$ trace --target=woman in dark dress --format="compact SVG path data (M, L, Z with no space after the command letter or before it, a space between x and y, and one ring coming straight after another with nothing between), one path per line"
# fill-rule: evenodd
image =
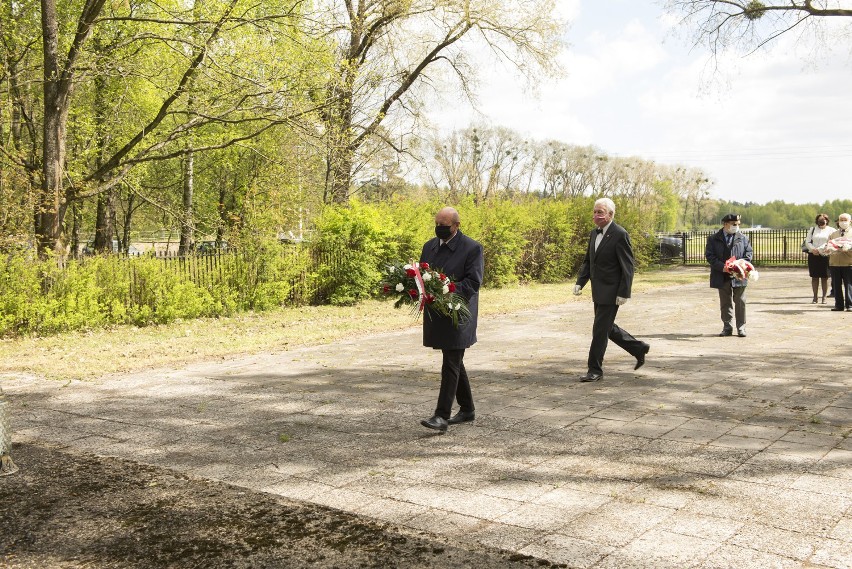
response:
M829 224L829 219L826 214L821 213L815 217L815 226L810 229L806 237L806 244L808 251L808 264L809 274L812 280L812 286L813 296L812 303L816 304L818 300L818 292L820 281L822 285L822 304L825 304L828 277L829 275L828 256L824 254L824 247L834 229Z

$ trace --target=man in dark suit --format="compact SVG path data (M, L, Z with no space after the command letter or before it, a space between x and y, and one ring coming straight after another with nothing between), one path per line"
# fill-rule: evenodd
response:
M622 227L614 223L615 205L609 198L601 198L594 203L593 218L596 229L592 231L585 257L580 269L574 291L578 296L587 282L591 280L594 305L594 321L588 359L588 372L580 378L581 382L600 381L603 376L603 360L609 339L636 358L635 370L641 367L650 348L648 344L635 338L615 323L618 308L630 299L634 268L634 259L629 235Z
M748 237L740 231L740 218L738 214L729 213L722 218L723 228L708 237L705 249L705 258L710 266L710 287L718 290L723 328L719 336L732 336L733 332L732 320L736 322L737 335L745 338L746 310L746 287L749 281L734 278L725 269L725 263L730 258L743 259L751 263L753 252Z
M432 311L426 306L423 318L423 346L441 350L443 355L441 382L437 405L433 417L420 421L423 426L445 433L449 425L475 420L474 406L470 383L463 361L465 350L477 341L476 334L478 307L478 292L482 281L484 266L482 245L460 232L460 217L457 211L450 207L445 207L438 212L435 218L435 238L429 240L423 247L420 260L441 271L452 279L456 286L455 292L467 300L471 318L455 327L450 319ZM451 417L452 405L455 398L460 407L459 413Z

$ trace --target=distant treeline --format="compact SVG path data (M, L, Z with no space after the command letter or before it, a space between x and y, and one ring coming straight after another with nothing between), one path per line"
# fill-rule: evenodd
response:
M766 228L783 229L792 229L812 226L818 213L826 213L833 223L841 213L847 213L852 212L852 200L839 200L827 201L820 204L816 203L804 204L791 204L778 200L762 204L747 202L726 201L722 200L719 204L719 210L720 217L726 213L733 212L741 215L743 224L750 227L758 225Z

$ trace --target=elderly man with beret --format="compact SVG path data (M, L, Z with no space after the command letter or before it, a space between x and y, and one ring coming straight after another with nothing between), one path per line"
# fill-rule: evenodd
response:
M740 231L740 216L730 212L722 218L723 228L708 237L705 250L705 257L711 268L710 279L710 287L718 290L723 328L718 336L732 336L735 322L738 337L746 337L746 295L747 279L738 279L725 270L725 264L731 257L751 262L753 253L748 237Z

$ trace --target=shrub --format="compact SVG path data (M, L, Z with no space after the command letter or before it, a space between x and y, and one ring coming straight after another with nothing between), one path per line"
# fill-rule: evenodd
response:
M203 316L213 317L248 310L265 310L290 303L352 304L380 293L378 287L386 264L419 258L423 243L434 236L433 217L444 204L432 199L397 199L369 205L354 201L346 206L327 206L316 221L316 237L310 245L284 245L256 230L237 236L238 251L222 255L165 259L148 257L134 258L112 255L69 261L61 268L54 258L38 260L27 249L9 253L0 262L0 335L41 334L113 324L147 325ZM592 198L565 200L524 197L516 199L493 199L476 205L470 197L455 204L462 218L462 231L483 244L485 265L484 286L501 287L520 281L558 282L573 277L585 253L591 223ZM656 223L630 204L618 203L617 221L631 232L638 265L646 264L655 247L654 235L647 229Z
M412 231L389 222L388 214L379 206L365 205L353 200L349 206L328 206L316 222L317 238L312 245L312 251L317 261L317 289L316 302L327 302L337 305L348 305L375 295L385 265L396 260L419 256L420 250L414 243Z
M525 281L552 282L560 282L569 278L576 273L584 255L588 241L589 223L584 219L585 205L584 200L577 200L569 202L558 200L542 200L526 204L530 212L530 222L525 229L526 245L517 266L518 277Z

